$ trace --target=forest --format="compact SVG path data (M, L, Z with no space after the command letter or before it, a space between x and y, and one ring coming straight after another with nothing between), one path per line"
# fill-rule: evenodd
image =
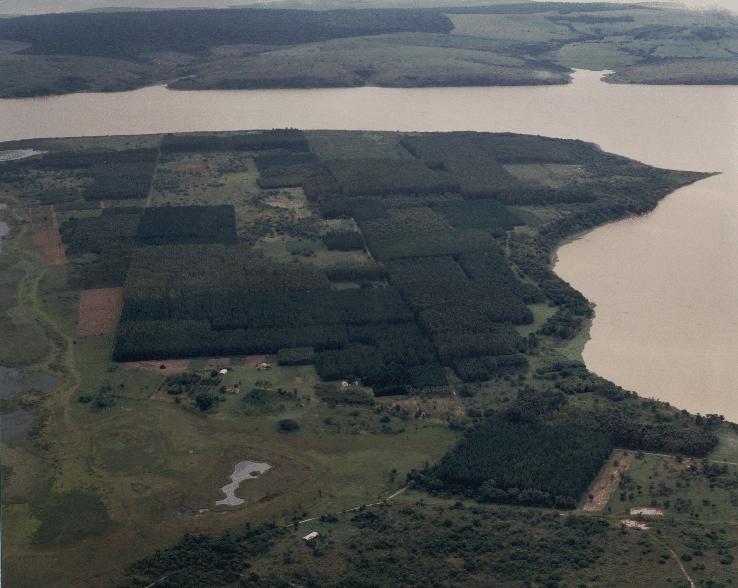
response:
M184 53L201 53L215 46L248 43L256 45L288 45L340 38L408 31L423 32L449 32L452 27L450 20L442 14L421 10L343 10L321 11L250 9L204 10L107 13L97 12L22 17L0 21L0 38L31 43L29 54L100 56L106 57L133 58L157 51L172 51Z

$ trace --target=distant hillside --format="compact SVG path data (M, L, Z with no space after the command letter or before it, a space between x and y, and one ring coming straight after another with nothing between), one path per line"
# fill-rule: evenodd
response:
M615 71L606 81L617 83L686 84L735 84L738 73L738 17L719 11L698 12L666 6L596 2L502 2L430 0L355 0L278 0L248 8L161 10L112 9L121 0L102 0L109 7L103 12L83 12L0 18L0 97L41 96L83 91L117 91L164 83L175 89L327 88L364 86L419 87L567 84L571 68ZM146 6L150 9L181 2L218 4L249 0L163 0ZM61 10L91 0L69 0L53 6ZM12 7L0 0L0 13Z
M345 0L0 0L0 18L4 15L32 15L97 10L136 9L161 10L181 8L229 8L245 6L261 6L316 8L363 8L396 7L400 8L425 7L445 7L451 4L456 6L464 4L477 6L509 2L514 0L366 0L349 1Z
M187 8L226 8L239 5L264 4L270 3L277 0L207 0L56 0L0 0L0 14L23 15L30 15L50 13L71 12L90 10L104 10L118 8L158 9Z
M345 10L323 11L227 9L213 10L101 13L78 13L21 17L0 22L0 39L30 43L32 47L24 53L40 55L70 55L112 57L134 57L157 51L172 51L184 53L197 53L215 46L246 43L265 45L289 45L349 37L401 32L449 33L453 27L449 18L442 14L428 11L400 10Z

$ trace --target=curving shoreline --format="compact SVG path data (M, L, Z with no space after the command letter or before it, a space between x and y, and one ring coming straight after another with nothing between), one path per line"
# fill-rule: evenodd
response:
M628 218L597 227L558 249L555 272L583 293L597 307L582 357L590 370L646 397L654 397L695 413L720 413L733 422L738 418L738 403L735 399L733 367L738 357L730 338L737 321L733 312L731 285L738 274L737 249L726 248L718 265L712 266L708 259L719 253L722 240L706 237L712 231L708 224L732 217L712 207L694 205L710 190L706 180L677 190L661 201L655 209L643 217ZM691 239L675 234L668 226L683 226L694 218L705 229L701 236L696 233L690 241L696 246L684 245ZM654 247L662 256L647 253L636 261L633 257L636 251ZM715 279L722 269L724 283ZM681 258L689 259L689 264L679 263Z
M592 254L591 242L604 231L617 233L634 224L646 225L642 232L673 230L660 224L661 210L691 194L686 205L693 207L677 225L676 243L690 239L701 246L701 258L688 248L683 250L684 261L676 264L680 277L680 291L698 310L707 311L711 305L700 303L701 282L691 278L686 262L697 269L738 259L738 247L730 241L738 232L736 204L730 195L738 191L738 181L732 173L738 153L738 88L726 86L678 86L660 87L604 84L600 79L602 72L576 71L573 83L565 86L533 87L398 89L366 88L319 90L176 92L158 88L118 94L78 94L43 100L0 101L0 140L10 140L38 136L105 135L200 130L227 130L274 127L425 131L448 130L510 131L593 141L606 150L664 168L722 171L722 175L694 184L662 200L656 211L644 217L619 221L589 232L573 244L558 246L557 253L576 249L584 259ZM720 354L720 348L738 349L735 338L738 303L720 302L726 329L716 325L702 331L694 310L685 307L673 322L691 335L681 340L688 346L695 340L693 355L702 357L703 344L709 350L715 329L720 330L720 347L693 367L699 386L675 377L665 364L671 350L659 341L649 349L646 338L638 341L640 373L646 372L650 361L662 366L650 384L632 381L626 371L616 372L614 364L633 366L622 359L607 366L605 351L592 355L600 343L616 338L604 329L607 303L590 291L599 278L596 267L584 277L562 275L599 307L584 354L589 367L622 385L696 411L734 414L738 403L728 397L725 402L684 404L691 394L698 399L718 398L723 385L713 374L720 371L738 378L738 361ZM650 317L633 314L642 302L636 300L607 325L641 324ZM709 280L728 286L738 280L738 270L731 265ZM624 259L651 263L653 272L663 266L664 260L631 252ZM626 283L610 284L606 287L626 297L632 288ZM676 354L673 365L685 363ZM651 316L664 309L650 308ZM649 252L659 243L648 243ZM667 343L675 338L661 335ZM626 237L614 237L615 244ZM670 252L661 248L662 257Z

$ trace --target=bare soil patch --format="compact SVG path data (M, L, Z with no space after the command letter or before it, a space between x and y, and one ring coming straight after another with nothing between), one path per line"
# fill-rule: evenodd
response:
M263 363L267 363L267 355L251 355L245 357L244 365L247 367L251 367L255 368Z
M60 265L66 263L66 258L59 231L59 226L56 212L53 206L49 205L33 206L28 208L32 229L32 243L37 247L41 248L44 261L47 265Z
M620 521L621 525L625 527L630 528L641 530L649 530L650 527L646 524L642 522L636 520L630 519L624 519Z
M607 505L612 494L619 485L623 473L628 469L634 458L632 453L626 454L624 450L620 449L615 449L612 453L606 464L592 483L585 496L580 506L582 510L590 512L598 512L603 510Z
M141 369L158 372L166 374L178 374L186 372L189 367L190 360L186 359L171 359L169 360L160 360L129 362L124 362L123 364L126 368L133 369Z
M660 517L664 515L663 511L659 509L655 508L645 507L639 507L635 508L630 508L630 516L655 517Z
M209 358L206 360L205 367L208 369L214 369L219 370L227 367L231 365L231 361L230 357L216 357L214 358Z
M115 331L123 304L123 288L101 288L84 290L80 294L79 312L78 335L85 336L107 334Z

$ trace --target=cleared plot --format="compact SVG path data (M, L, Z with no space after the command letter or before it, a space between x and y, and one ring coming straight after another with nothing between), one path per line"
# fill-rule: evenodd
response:
M374 133L368 132L359 134L355 133L336 131L321 131L319 132L311 132L307 137L312 151L322 160L374 158L391 158L407 160L413 158L400 143L400 135L396 133Z
M66 258L59 230L59 225L54 207L49 205L43 205L29 207L29 215L33 232L32 237L32 241L34 245L41 248L44 260L47 265L60 265L66 263Z
M630 514L631 509L652 508L661 510L666 518L685 518L706 521L735 521L738 517L738 466L694 459L651 454L636 456L628 470L623 476L608 505L614 514Z
M532 163L530 164L508 164L503 166L507 171L519 180L526 182L537 182L551 188L560 188L573 183L579 180L589 179L590 175L583 165L573 164L539 163L541 164Z
M138 369L165 374L176 374L186 372L190 364L190 360L186 359L168 359L156 361L143 361L123 362L122 365L129 369Z
M627 470L633 461L633 454L624 451L620 449L616 449L612 453L608 462L602 469L591 485L587 493L583 498L581 505L582 510L592 512L602 511L607 505L613 492L617 489L623 475Z
M97 289L84 290L80 292L79 316L78 333L82 336L90 336L111 333L115 331L123 304L123 288L101 288Z

